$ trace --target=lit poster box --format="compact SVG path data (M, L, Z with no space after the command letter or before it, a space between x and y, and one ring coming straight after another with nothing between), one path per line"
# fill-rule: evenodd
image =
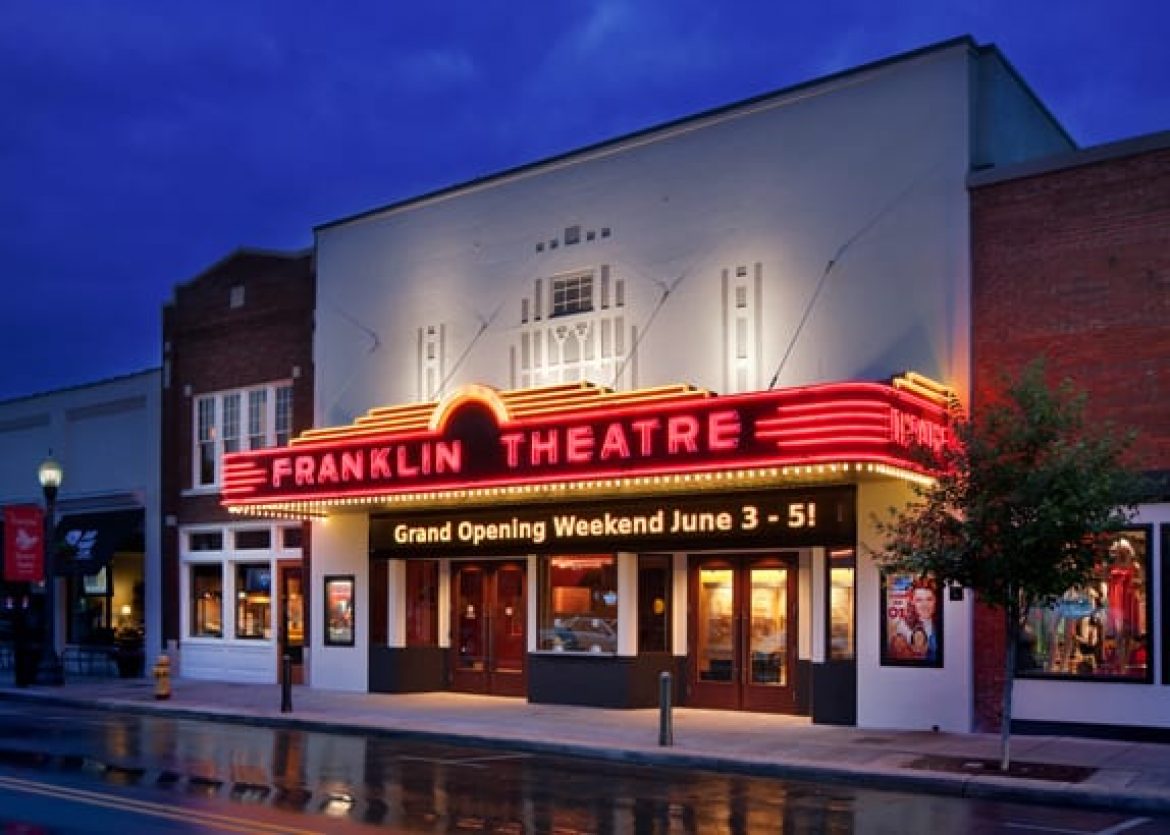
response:
M355 646L354 621L354 575L324 577L325 611L325 627L324 644L328 646Z

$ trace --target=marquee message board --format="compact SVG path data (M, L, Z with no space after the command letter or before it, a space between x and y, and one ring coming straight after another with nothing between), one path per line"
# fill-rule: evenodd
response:
M519 507L506 509L460 510L370 516L371 555L375 557L417 557L589 552L622 549L640 551L678 549L701 546L705 548L794 547L855 542L856 533L854 490L851 486L819 489L733 493Z

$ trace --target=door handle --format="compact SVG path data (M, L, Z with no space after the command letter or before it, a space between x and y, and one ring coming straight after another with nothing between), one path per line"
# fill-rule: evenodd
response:
M744 659L746 654L743 625L743 615L737 613L733 619L733 629L734 635L733 648L733 672L732 679L742 683L746 682L746 676Z

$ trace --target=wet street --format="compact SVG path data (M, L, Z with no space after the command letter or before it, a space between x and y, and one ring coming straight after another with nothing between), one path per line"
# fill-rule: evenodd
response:
M0 832L364 832L379 828L395 832L604 833L879 833L1170 833L1170 819L871 790L840 784L822 784L617 764L482 748L464 748L412 738L323 733L13 703L0 705Z

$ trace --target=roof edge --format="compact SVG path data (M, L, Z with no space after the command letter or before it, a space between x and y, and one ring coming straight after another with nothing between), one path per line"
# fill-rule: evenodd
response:
M1016 68L1001 49L996 44L987 44L982 46L974 46L975 50L982 55L994 55L1011 75L1013 79L1049 121L1061 134L1075 150L1081 146L1056 117L1048 106Z
M1041 175L1170 148L1170 130L1166 130L1047 156L1005 166L973 172L968 176L968 188L976 188Z
M174 304L175 292L192 285L225 266L233 261L247 257L266 257L291 261L306 257L312 259L315 255L315 246L311 245L303 248L287 250L242 246L231 251L186 280L175 284L172 288L170 299L164 303L164 307Z
M52 389L44 390L0 400L0 408L26 401L38 399L75 391L131 380L137 377L160 374L162 370L161 366L151 366L144 369Z

